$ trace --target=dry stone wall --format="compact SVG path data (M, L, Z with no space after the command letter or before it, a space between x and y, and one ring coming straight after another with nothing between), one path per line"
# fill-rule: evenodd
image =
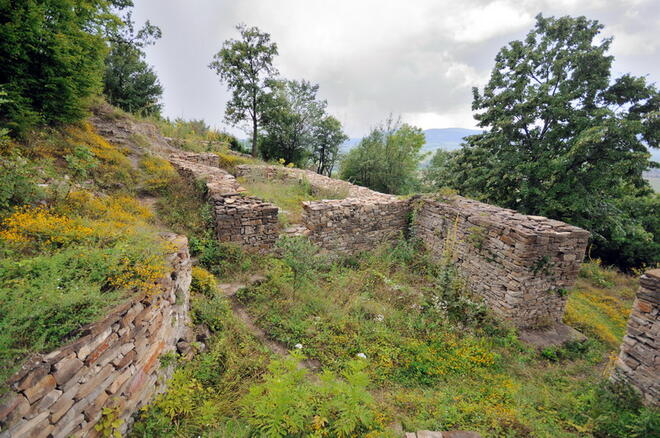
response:
M237 167L237 175L248 179L259 180L303 182L309 184L316 195L343 198L303 202L302 224L296 233L308 236L310 240L323 248L333 251L351 253L373 249L382 242L398 238L407 227L407 220L409 209L408 201L400 199L395 196L384 194L340 180L334 179L306 170L276 166L241 165Z
M627 332L624 338L616 364L613 377L624 381L638 389L647 405L660 406L660 269L654 269L646 272L640 279L640 285L628 323Z
M349 198L342 200L308 201L303 203L303 210L302 223L309 230L307 234L311 241L323 248L333 251L345 253L354 253L373 249L383 242L399 239L407 228L409 205L408 200L401 200L393 197L389 199L375 198Z
M516 212L456 196L442 198L419 197L412 199L414 223L413 228L415 235L420 238L436 258L446 256L457 262L463 275L467 278L472 290L483 296L491 308L523 328L547 327L561 323L566 302L566 290L574 285L585 251L589 236L588 231L544 217L523 215Z
M262 251L270 249L274 244L278 236L278 208L274 205L254 197L244 196L245 191L232 175L218 167L218 157L214 154L207 154L179 153L170 155L170 161L180 174L192 183L200 182L206 185L207 193L207 198L213 209L216 235L219 241L235 243L245 248Z
M131 415L150 400L155 393L164 390L164 384L171 371L160 366L159 356L187 344L190 337L188 311L191 265L186 237L169 234L163 235L176 249L168 258L172 270L159 283L160 293L153 295L142 294L112 311L103 321L81 328L78 340L50 353L33 357L9 380L11 391L0 400L0 438L35 437L52 438L100 436L94 427L101 418L103 408L112 406L123 421L122 432L126 431L131 421Z

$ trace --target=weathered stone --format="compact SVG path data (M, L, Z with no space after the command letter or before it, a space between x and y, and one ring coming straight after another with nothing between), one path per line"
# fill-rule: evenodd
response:
M26 388L23 392L28 401L29 401L31 405L55 388L56 384L55 378L52 375L48 374L41 379L32 386Z
M12 429L10 433L10 437L33 438L43 438L47 437L52 429L47 426L50 426L48 419L50 412L48 411L44 411L39 414L30 420L20 424L16 429Z
M417 431L417 438L443 438L443 433L439 432L424 430L420 430L422 431Z
M640 285L634 305L629 318L627 332L623 340L612 377L628 383L638 390L641 394L645 403L654 406L660 406L660 377L658 373L660 366L660 269L647 271L640 279Z
M53 375L58 385L62 385L70 380L84 365L82 361L78 359L76 353L72 353L65 357L58 362L53 366L54 371Z
M44 396L38 403L35 410L40 411L47 409L52 405L62 396L63 392L60 390L54 389Z
M30 404L24 395L16 393L9 393L4 396L2 403L0 406L0 423L13 424L28 413L30 410Z
M93 377L88 381L86 383L82 384L76 396L76 399L82 399L91 393L114 371L114 365L109 364L104 367Z

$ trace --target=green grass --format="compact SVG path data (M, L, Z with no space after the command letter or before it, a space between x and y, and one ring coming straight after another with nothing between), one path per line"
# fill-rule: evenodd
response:
M602 267L598 262L589 261L583 264L576 285L569 297L565 317L567 323L577 328L586 334L596 337L613 349L617 349L625 333L628 317L638 286L638 278L622 274L611 268Z
M328 259L304 239L287 237L278 243L279 257L265 256L253 263L267 275L267 281L238 293L238 298L259 325L272 338L320 363L322 369L337 376L350 370L360 353L366 355L366 387L372 398L351 399L351 411L363 409L368 421L358 436L398 436L385 426L399 422L405 430L477 430L487 437L645 437L658 426L659 411L641 407L637 396L607 383L607 364L614 347L592 334L588 342L539 352L518 342L515 331L491 315L467 291L464 283L450 267L438 266L412 244L403 242L354 257ZM229 310L229 304L224 297L209 298L207 294L193 298L193 318L214 328L213 339L223 340L181 368L187 380L196 379L201 386L188 414L166 415L162 400L155 403L142 417L135 436L261 436L307 436L327 418L323 436L339 436L330 426L337 418L323 414L326 405L307 398L324 386L309 386L292 365L268 355ZM634 280L595 264L587 264L580 281L621 300L622 306L629 306ZM187 400L176 385L168 404L182 404ZM241 362L247 358L263 358L258 367ZM617 317L605 312L609 326L618 326ZM265 433L272 428L283 427L283 435ZM218 404L220 408L217 414L203 409ZM359 384L349 384L357 393L365 395ZM598 306L587 301L586 308L596 311ZM346 374L339 381L350 382Z
M320 192L314 191L307 181L298 182L283 180L272 181L243 178L238 178L238 182L246 189L248 194L272 203L280 208L280 221L284 227L289 224L297 224L301 222L303 210L302 202L326 199L343 199L347 195L344 193L337 193L324 191Z

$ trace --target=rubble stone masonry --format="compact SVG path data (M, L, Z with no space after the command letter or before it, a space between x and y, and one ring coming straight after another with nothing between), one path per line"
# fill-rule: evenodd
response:
M278 166L239 165L236 174L247 179L276 181L280 180L308 183L316 195L342 199L330 199L303 202L302 225L305 229L304 233L311 241L325 249L338 252L353 253L373 249L383 242L399 238L406 231L409 208L409 201L395 196L381 193L343 181L320 175L312 171Z
M141 294L112 311L101 321L82 328L77 340L50 353L33 357L9 380L10 391L0 399L0 438L49 437L56 438L101 436L94 427L101 418L105 407L113 408L118 418L123 420L122 434L131 423L131 415L150 400L154 394L163 390L165 381L171 373L172 367L162 368L158 358L163 354L174 350L190 337L188 311L191 264L186 237L169 234L162 235L176 248L168 258L172 270L158 282L161 292L154 295Z
M640 279L640 286L635 299L628 323L627 332L624 337L616 363L613 378L623 380L639 390L646 404L660 407L660 269L654 269L646 272Z
M416 197L411 201L413 221L412 225L414 234L421 239L435 257L448 257L458 265L473 291L481 295L492 309L522 328L534 328L549 327L561 323L566 302L566 290L573 286L583 259L589 236L587 231L561 222L543 217L523 215L512 210L505 209L457 196L438 197Z
M245 191L231 174L217 167L219 158L214 154L179 153L170 155L169 160L181 175L192 183L202 183L206 186L207 198L213 209L216 235L219 241L235 243L245 248L261 251L270 250L278 237L278 208L274 205L257 198L243 195Z

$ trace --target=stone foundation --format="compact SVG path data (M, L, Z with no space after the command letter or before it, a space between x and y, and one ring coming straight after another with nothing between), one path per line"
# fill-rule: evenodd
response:
M627 332L623 339L619 355L616 362L613 378L621 380L635 387L641 394L645 403L654 406L660 406L660 269L655 269L646 272L640 279L640 285L628 323Z
M428 248L436 258L445 257L458 264L473 291L481 295L492 309L522 328L550 327L561 323L566 302L566 290L574 285L585 251L589 235L587 231L561 222L542 217L522 215L512 210L505 209L456 196L443 198L416 197L411 201L413 210L413 232Z
M33 357L9 380L11 391L0 400L0 437L49 437L56 438L101 436L93 427L101 419L103 407L116 408L117 417L124 421L120 431L125 432L130 424L132 414L151 400L155 393L163 391L165 382L173 370L160 367L159 358L162 354L175 350L178 343L190 338L188 310L191 265L186 237L168 234L163 236L172 243L177 250L167 258L172 268L159 282L162 292L156 295L140 295L115 309L102 321L82 328L79 332L80 338L74 342L50 353Z
M235 243L245 248L254 250L265 251L272 248L279 235L278 208L274 205L254 197L244 196L245 191L231 174L217 167L219 158L214 154L202 154L184 153L170 156L170 161L180 174L191 183L201 182L206 186L207 198L213 209L216 235L219 241Z

